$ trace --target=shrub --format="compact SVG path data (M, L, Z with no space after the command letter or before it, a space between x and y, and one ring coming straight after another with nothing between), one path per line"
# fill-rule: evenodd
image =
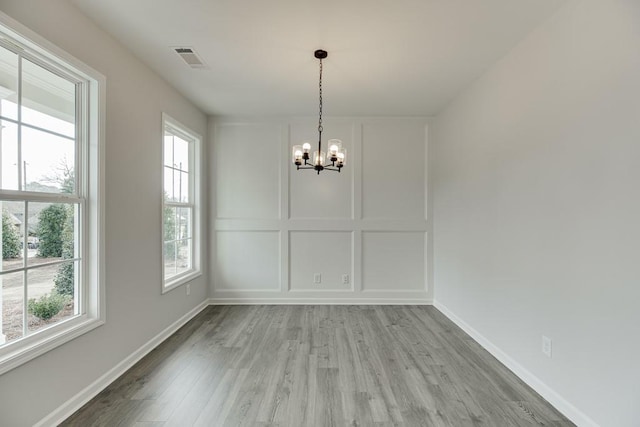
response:
M176 234L176 225L175 214L172 208L165 206L163 218L164 220L164 259L174 259L175 255L176 243L175 241L177 237ZM165 200L167 200L167 196L165 191Z
M54 279L54 288L57 293L64 296L74 296L74 264L72 263L62 264L58 270Z
M48 320L60 312L64 308L68 301L68 298L53 291L51 294L45 294L37 300L32 298L28 302L28 312L33 315L43 320Z
M55 290L58 294L72 297L74 293L74 263L67 263L60 266L54 278ZM66 207L67 212L64 226L62 232L62 255L63 259L72 259L74 256L74 241L73 224L74 220L73 213L73 206L70 205Z
M19 257L21 252L20 237L9 215L6 211L2 211L2 258L5 259L15 258Z
M63 231L67 217L67 209L62 204L53 204L42 210L39 214L39 218L37 234L39 239L38 256L43 257L61 257L63 248Z

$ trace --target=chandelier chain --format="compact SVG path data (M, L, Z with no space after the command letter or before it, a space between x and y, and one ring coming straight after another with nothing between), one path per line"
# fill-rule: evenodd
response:
M322 110L323 106L322 93L322 59L320 59L319 74L319 117L318 130L320 133L323 131L322 122Z

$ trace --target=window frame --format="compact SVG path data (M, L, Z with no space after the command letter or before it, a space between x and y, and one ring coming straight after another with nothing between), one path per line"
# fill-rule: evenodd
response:
M200 239L201 199L201 153L202 137L198 134L163 111L162 115L161 160L161 225L161 272L162 282L161 287L162 295L189 282L202 275L201 264L201 243ZM191 268L186 271L165 279L164 235L165 207L177 207L188 208L192 209L191 238ZM165 137L167 130L189 143L189 185L190 203L165 201L164 175L165 169Z
M29 202L70 203L79 205L80 217L76 219L78 256L82 260L77 276L80 282L78 292L79 314L0 347L0 375L95 328L106 322L104 274L104 204L102 199L104 192L104 158L105 90L106 78L99 73L0 11L0 45L21 55L26 59L66 79L73 78L76 88L76 124L74 169L76 186L74 194L33 192L16 190L0 190L2 200L13 200ZM18 118L17 123L23 122Z

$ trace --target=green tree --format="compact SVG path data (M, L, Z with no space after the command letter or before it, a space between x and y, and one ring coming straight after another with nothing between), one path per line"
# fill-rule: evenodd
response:
M61 204L52 204L40 212L38 217L39 221L37 229L37 233L39 241L38 256L43 257L61 257L63 250L63 231L67 217L67 208Z
M71 164L70 166L65 156L59 163L57 167L53 168L51 173L43 178L43 181L55 184L59 186L62 193L72 194L75 190L75 170Z
M164 225L163 223L164 233L164 254L166 260L168 254L172 260L175 255L176 224L175 213L171 207L165 206L163 215ZM165 195L165 201L166 199L166 193Z
M72 194L75 190L75 169L68 163L65 157L51 174L44 180L59 185L62 193ZM70 259L74 258L74 211L73 205L69 205L64 208L66 214L61 234L61 255L63 259ZM55 291L60 295L73 297L74 293L74 262L61 264L54 278Z
M21 251L20 238L19 234L14 225L10 215L6 211L2 211L2 255L3 259L7 259L16 258L20 256Z
M74 296L74 262L70 262L61 265L58 270L54 279L54 286L57 293L66 296ZM70 259L74 258L74 209L72 205L69 205L65 207L66 215L64 226L62 232L62 259Z

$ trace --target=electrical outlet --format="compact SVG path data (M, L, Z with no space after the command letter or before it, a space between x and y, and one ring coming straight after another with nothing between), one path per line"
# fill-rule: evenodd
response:
M186 295L190 295L191 291L191 287L190 284L187 284L186 287Z
M350 283L349 279L349 275L347 274L343 274L342 277L342 284L344 284L346 285Z
M321 273L315 273L313 277L313 283L316 284L320 284L321 282Z
M543 335L542 338L542 350L543 354L550 358L552 357L552 341L550 338Z

